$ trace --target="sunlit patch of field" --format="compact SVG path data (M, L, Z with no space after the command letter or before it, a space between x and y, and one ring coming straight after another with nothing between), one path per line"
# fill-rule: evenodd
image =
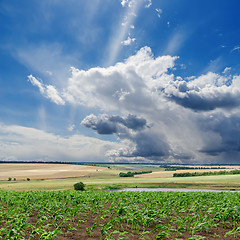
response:
M136 178L166 178L173 177L173 174L176 173L182 173L191 172L189 173L198 172L216 172L225 170L228 171L234 170L235 169L240 167L238 166L234 167L229 167L226 169L191 169L171 171L159 171L147 174L135 175Z
M83 165L61 164L0 164L0 180L6 180L9 178L20 180L23 180L27 178L34 179L44 179L42 180L49 179L66 178L85 177L94 174L99 171L100 172L107 169L106 167L88 166Z

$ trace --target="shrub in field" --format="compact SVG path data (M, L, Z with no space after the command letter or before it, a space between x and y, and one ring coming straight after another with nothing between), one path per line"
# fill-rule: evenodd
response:
M85 186L84 183L80 182L79 182L75 184L74 185L74 189L77 190L84 191L85 189L84 190Z
M8 180L9 181L11 181L13 179L9 177Z
M30 181L30 178L27 178L27 181Z

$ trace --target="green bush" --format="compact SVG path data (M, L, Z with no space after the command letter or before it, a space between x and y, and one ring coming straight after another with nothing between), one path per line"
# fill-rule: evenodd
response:
M27 181L30 181L30 178L27 178Z
M85 189L84 190L85 186L84 183L80 182L79 182L75 184L74 185L74 189L77 190L84 191Z

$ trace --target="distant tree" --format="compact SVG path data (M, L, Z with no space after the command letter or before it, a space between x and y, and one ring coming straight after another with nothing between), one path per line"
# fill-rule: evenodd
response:
M75 190L84 191L85 190L85 186L83 182L79 182L75 184L74 183L74 188Z
M16 181L16 178L12 179L15 181Z
M30 181L30 178L27 178L27 181Z
M11 181L13 179L9 177L8 180L9 181Z

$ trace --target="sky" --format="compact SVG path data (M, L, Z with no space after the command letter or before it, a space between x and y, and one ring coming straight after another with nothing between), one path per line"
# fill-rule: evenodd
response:
M240 37L239 0L204 0L200 1L184 0L48 0L0 0L0 160L106 162L148 162L197 164L202 163L214 164L227 163L235 164L240 162Z

